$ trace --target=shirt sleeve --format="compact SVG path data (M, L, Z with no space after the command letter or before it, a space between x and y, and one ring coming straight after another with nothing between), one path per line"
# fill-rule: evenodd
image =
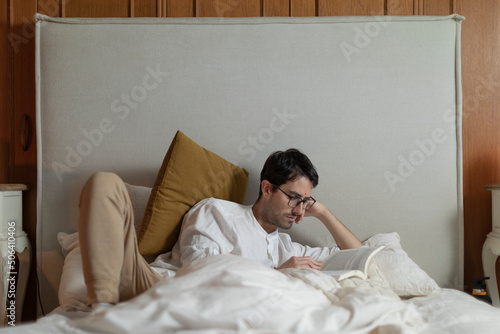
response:
M217 211L218 210L209 199L198 203L185 215L179 240L180 264L184 265L193 261L208 257L214 255L231 253L232 246L225 235L222 231L221 226L225 223L220 220L221 216Z
M312 258L317 261L322 261L334 252L340 249L338 246L330 247L312 247L303 245L292 241L289 235L285 233L280 234L282 253L282 260L280 265L286 261L292 256L301 257L308 256Z

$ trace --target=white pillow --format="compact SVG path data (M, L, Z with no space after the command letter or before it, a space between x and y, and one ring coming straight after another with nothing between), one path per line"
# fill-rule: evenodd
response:
M131 185L125 182L125 186L127 190L132 204L134 215L134 226L137 234L140 229L140 225L142 221L145 211L152 189L153 188L147 187Z
M403 249L400 243L400 237L397 232L377 234L371 237L362 244L373 247L385 245L386 247L376 255L374 259L378 268L388 282L392 290L402 297L410 297L427 295L440 288L436 282L412 260Z
M87 288L84 280L81 253L80 249L78 232L70 234L59 232L57 237L62 249L62 252L65 258L58 294L59 303L61 308L66 311L73 311L77 310L84 311L90 311L90 308L87 304Z

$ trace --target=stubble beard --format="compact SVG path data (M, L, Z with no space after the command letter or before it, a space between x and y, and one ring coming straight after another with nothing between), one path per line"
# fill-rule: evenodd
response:
M269 207L265 209L264 216L265 221L269 223L278 227L279 228L288 230L289 229L293 226L293 221L289 221L287 217L293 216L297 216L291 213L283 214L275 212L277 211L271 210L273 209Z

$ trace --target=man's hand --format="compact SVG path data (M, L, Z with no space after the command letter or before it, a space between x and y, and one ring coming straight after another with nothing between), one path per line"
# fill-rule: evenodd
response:
M297 216L297 217L294 223L299 224L301 220L305 217L314 217L320 220L321 220L323 216L327 214L329 210L326 206L321 203L317 201L309 210L300 210L300 212Z
M321 202L317 201L309 210L305 210L303 216L306 217L314 217L320 220L329 213L329 209L324 205Z
M314 269L320 269L322 265L322 263L314 260L310 257L306 256L307 257L298 257L292 256L290 259L283 263L280 267L276 268L277 269L293 268L300 269L305 269L309 268Z

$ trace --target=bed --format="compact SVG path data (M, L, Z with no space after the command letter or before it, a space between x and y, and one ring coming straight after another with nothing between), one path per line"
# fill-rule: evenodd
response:
M193 333L323 333L492 333L500 327L500 311L464 293L463 270L463 228L461 138L460 16L434 17L371 17L150 19L84 18L58 19L37 15L37 80L38 194L37 255L41 320L14 329L19 332L87 333L160 332ZM170 247L180 220L176 218L171 228L149 229L151 196L161 177L161 186L195 189L191 202L172 200L179 216L201 197L218 196L216 192L232 185L231 173L246 176L238 201L250 205L257 199L260 170L269 153L295 146L308 155L319 170L320 182L313 194L332 210L365 245L386 247L377 255L367 280L351 279L340 281L313 270L276 270L230 254L210 257L183 267L140 296L101 312L90 312L85 302L77 226L79 193L85 181L97 171L113 171L125 181L132 200L141 251L150 260ZM320 222L307 220L287 231L294 241L313 246L334 246L334 241ZM199 178L211 163L204 160L206 154L230 167L230 172L215 170ZM175 150L181 160L174 173L170 157L181 137L193 148ZM199 173L188 173L186 166L196 165L202 161ZM148 233L159 245L144 241Z

